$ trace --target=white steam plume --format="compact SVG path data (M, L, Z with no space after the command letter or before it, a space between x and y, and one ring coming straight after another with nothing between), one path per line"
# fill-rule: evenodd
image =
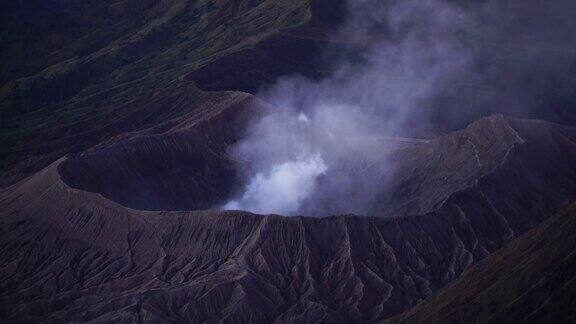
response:
M492 106L515 107L526 100L519 100L535 89L517 90L500 84L516 84L525 76L525 72L502 74L487 64L505 50L512 39L516 47L530 49L541 39L518 38L507 22L525 14L522 7L508 17L503 14L503 6L494 1L457 3L449 0L406 0L402 1L348 0L349 17L336 36L340 43L346 42L350 51L357 54L352 59L344 58L330 77L317 81L300 76L285 77L257 95L276 107L251 127L246 135L231 151L234 156L245 164L239 165L247 184L236 198L225 204L224 209L242 209L260 213L299 214L325 216L334 213L375 214L374 202L381 197L394 167L388 156L395 146L393 137L407 134L411 136L426 134L434 127L429 126L435 114L464 116ZM540 66L547 62L537 51L530 50L527 62L520 63L529 72L537 61ZM490 22L486 25L486 17L508 18ZM548 42L554 33L541 33ZM551 6L553 12L561 12L562 6ZM571 19L558 20L570 24ZM548 64L557 70L560 65ZM520 4L520 0L507 1Z
M224 209L235 210L247 209L257 213L266 214L272 213L289 214L297 212L303 199L304 199L313 191L316 184L316 178L325 173L327 169L323 161L318 154L308 159L286 162L272 166L272 168L267 174L257 173L249 182L241 199L231 201L225 205Z

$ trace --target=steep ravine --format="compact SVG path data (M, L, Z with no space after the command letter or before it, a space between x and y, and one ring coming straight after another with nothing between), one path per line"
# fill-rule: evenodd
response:
M459 323L463 322L486 323L507 323L520 322L543 323L573 323L576 319L575 295L576 269L575 265L576 229L576 205L572 204L536 228L526 233L504 248L490 256L467 271L462 276L446 287L442 289L431 298L403 314L390 320L393 323Z

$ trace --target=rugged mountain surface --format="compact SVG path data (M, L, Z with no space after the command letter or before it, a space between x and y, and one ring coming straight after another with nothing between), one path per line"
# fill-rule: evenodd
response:
M399 139L383 139L382 151L388 142L394 144L393 154L383 154L383 160L365 162L360 154L357 163L350 167L353 177L369 177L381 186L379 194L365 202L367 214L383 217L425 214L434 211L455 193L477 188L479 180L496 172L502 172L501 179L494 178L489 184L491 190L504 190L498 184L521 183L527 191L541 192L552 199L558 190L558 204L565 203L566 190L570 191L570 180L574 174L572 164L574 157L571 141L575 130L540 121L521 121L501 116L493 116L474 123L464 130L426 141L404 141L398 144ZM230 92L228 102L210 101L196 111L149 129L120 136L78 155L71 156L60 168L63 178L73 187L97 193L131 208L150 210L185 210L210 208L227 199L242 185L237 178L235 169L239 168L241 161L234 161L228 154L227 149L242 134L244 126L258 112L273 108L249 96ZM320 202L327 206L321 216L339 213L344 209L336 202L329 200ZM511 164L509 173L499 170L503 163ZM545 155L555 163L533 158ZM512 196L510 206L519 199Z
M151 1L66 1L14 1L4 7L0 18L0 63L0 173L0 185L6 185L36 171L68 152L79 152L117 134L145 129L171 118L191 112L208 96L213 98L219 94L207 94L197 88L193 82L182 80L191 72L219 58L252 46L283 29L302 24L311 19L309 1L224 0L218 1L191 1L173 0Z
M537 228L523 235L501 250L482 261L464 273L461 277L426 301L391 321L395 323L399 322L454 323L470 322L511 323L521 322L542 323L570 323L576 321L576 243L576 205L573 204Z
M576 191L576 129L545 122L512 119L495 116L481 120L464 130L432 141L409 146L413 181L402 175L398 181L405 190L385 202L408 216L392 218L346 215L321 218L267 216L238 212L196 211L142 211L125 207L115 201L134 207L145 206L144 200L121 200L134 194L122 195L106 189L107 181L117 185L145 178L147 165L198 159L194 152L205 149L193 141L196 126L214 148L227 138L228 128L217 127L219 114L243 109L222 109L206 122L191 116L142 133L134 133L101 145L82 154L60 159L40 172L0 192L0 291L1 316L4 320L60 322L78 320L102 322L134 320L161 321L244 321L361 322L389 318L425 299L457 277L470 266L543 221L574 198ZM189 188L182 193L202 205L201 195L181 176L159 168L158 172L177 188ZM194 175L194 185L202 187L202 176L216 171L207 166L218 165L197 160L187 171ZM164 200L159 190L153 194L166 206L179 206L172 200ZM437 158L441 163L427 156L440 148L444 150ZM450 168L453 180L438 169L441 165ZM112 170L108 165L122 170L106 177ZM243 101L232 94L231 102ZM156 189L157 179L149 178ZM419 183L436 185L419 187Z
M206 322L361 322L381 320L397 315L447 285L474 264L532 228L576 198L576 129L546 122L494 116L477 121L465 129L428 140L387 139L381 145L396 147L389 160L366 165L361 156L350 172L381 181L382 191L367 203L368 216L342 215L322 218L258 215L242 212L200 211L220 204L242 185L236 174L240 161L233 161L226 149L240 137L251 118L272 107L239 90L253 93L284 75L296 73L319 79L332 71L329 47L340 47L346 40L333 40L331 33L346 15L342 2L323 0L303 1L235 0L203 1L99 1L11 1L0 14L0 256L0 322L137 321ZM485 319L485 313L462 310L449 316ZM326 217L341 210L335 201L324 201ZM482 265L467 276L473 282L481 277ZM519 287L538 278L519 276ZM570 118L570 102L557 106ZM427 307L424 312L443 319L442 308L432 313ZM451 287L447 294L459 303L460 297ZM538 290L537 303L552 290ZM514 295L494 295L502 304ZM500 314L508 320L515 303ZM491 301L475 296L477 306ZM539 237L548 237L555 221ZM501 270L499 261L486 261ZM557 262L544 260L542 266Z
M347 16L345 1L311 0L282 1L252 0L187 1L183 0L139 1L103 1L50 0L46 1L15 1L5 4L0 15L0 169L0 186L4 187L41 169L66 153L83 151L109 138L126 132L141 131L178 116L188 114L201 105L205 97L218 97L219 93L206 94L203 90L246 91L255 94L261 86L268 86L280 76L298 74L317 79L331 73L346 51L351 50L345 40L333 39L334 32ZM535 116L570 124L576 120L571 97L557 95L559 81L571 85L571 74L562 80L544 79L536 72L520 84L508 83L522 88L535 82L547 83L550 89L543 98L536 98L533 103L552 98ZM463 104L450 114L443 105L440 114L430 113L435 126L426 132L450 131L462 127L480 116L474 109L465 109L469 104ZM512 73L522 67L515 64L525 51L514 47L499 57L495 70L508 70ZM542 46L547 54L572 57L573 49L570 41L564 41L565 47ZM465 98L470 91L491 91L488 86L470 81L471 86L460 92ZM502 112L503 105L493 105L490 112ZM453 121L438 120L445 117Z
M246 93L227 92L205 101L191 113L172 119L148 129L119 135L83 153L70 156L69 160L61 165L60 170L64 180L76 187L88 191L100 193L105 196L128 207L146 210L181 210L208 209L221 202L231 195L231 190L241 185L236 177L235 162L226 151L242 134L246 125L261 112L270 107Z

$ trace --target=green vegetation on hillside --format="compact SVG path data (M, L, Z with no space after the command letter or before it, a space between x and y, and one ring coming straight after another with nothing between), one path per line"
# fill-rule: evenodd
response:
M272 0L200 0L196 1L178 0L145 1L123 0L112 2L68 0L64 1L32 2L12 4L2 15L2 24L0 58L3 62L0 68L0 172L20 161L38 155L52 153L56 155L85 148L119 132L132 131L161 120L162 116L171 116L195 108L182 106L176 111L172 108L195 95L194 84L181 80L183 76L223 56L251 46L279 30L302 24L311 17L309 0L276 1ZM141 114L154 115L155 119L145 118ZM163 114L161 110L170 110L171 114Z

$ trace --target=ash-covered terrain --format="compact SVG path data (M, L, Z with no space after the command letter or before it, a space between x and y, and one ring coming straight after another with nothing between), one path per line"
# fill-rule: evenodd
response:
M201 178L212 173L210 161L199 161L192 183L179 183L178 176L145 173L146 163L158 163L151 156L174 161L173 155L194 160L200 146L178 145L178 137L199 136L195 131L205 127L214 132L201 131L211 148L218 148L217 141L226 139L226 132L217 126L218 118L196 123L193 119L182 121L159 133L151 131L106 144L92 151L60 159L33 176L1 191L2 316L7 319L56 322L79 321L219 321L248 322L293 321L361 322L385 319L410 308L456 278L469 267L545 220L573 200L576 190L576 129L546 122L511 119L494 115L476 122L464 130L400 149L399 158L408 157L406 174L399 172L396 191L402 194L382 201L382 217L342 215L323 218L266 216L241 212L185 211L145 211L133 209L144 202L121 200L126 196L141 197L141 193L126 193L138 183L155 181L156 176L171 182L175 188L185 188L163 200L145 202L153 207L176 210L181 207L173 197L186 196L201 206L205 193L220 188ZM222 152L212 152L214 156L201 155L227 165ZM124 169L137 159L143 169ZM388 209L402 217L383 217ZM116 193L107 187L118 188L117 183L127 184ZM97 183L93 188L81 188L86 183ZM115 175L106 165L120 171ZM431 182L436 190L427 190Z
M534 1L287 1L245 0L193 1L27 1L10 2L0 17L0 323L93 323L228 323L507 322L574 322L574 205L576 201L576 124L573 92L576 43L571 31L575 6L566 0L545 4Z
M576 300L574 292L575 273L574 258L574 205L570 205L537 228L525 234L501 250L481 262L434 297L402 315L388 321L393 323L434 322L443 323L454 322L488 322L492 323L513 322L569 323L575 321L574 304Z

